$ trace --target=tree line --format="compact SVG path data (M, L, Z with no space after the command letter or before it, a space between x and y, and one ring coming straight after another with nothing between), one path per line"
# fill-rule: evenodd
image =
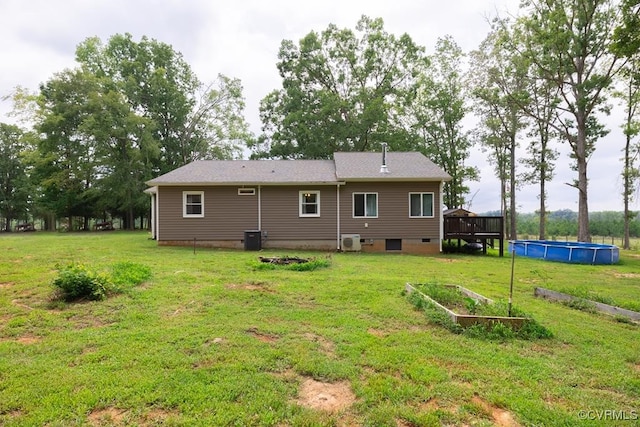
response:
M623 238L625 231L624 217L624 212L620 211L599 211L595 212L591 212L589 225L590 233L594 236ZM553 211L547 213L546 220L547 239L556 239L569 237L574 239L577 235L578 227L578 212L566 209ZM540 218L540 212L535 212L523 213L519 212L517 215L517 236L520 238L527 236L532 237L537 236ZM629 223L630 238L640 238L640 222L637 218ZM493 211L482 214L490 216L499 216L501 211Z
M472 146L481 146L500 181L501 213L507 217L509 236L517 234L516 190L525 183L539 184L538 235L547 237L546 188L558 160L558 144L568 144L572 153L568 160L577 172L573 185L578 193L577 236L580 241L590 241L587 164L600 139L609 131L602 123L614 96L627 113L622 128L627 139L619 172L624 180L622 198L627 239L634 214L629 208L638 187L640 68L637 61L640 48L640 0L524 0L515 17L496 17L486 38L472 52L463 52L450 35L438 39L430 55L407 34L395 35L386 31L382 19L363 16L352 30L330 24L323 32L312 31L298 41L282 40L276 65L283 83L264 97L260 104L261 133L253 135L243 115L244 99L240 80L220 75L212 82L204 84L171 46L145 37L135 42L129 34L114 35L105 43L94 37L81 42L76 49L77 68L62 70L33 92L18 88L12 97L17 124L0 126L0 213L8 228L14 219L44 218L49 229L62 217L73 227L73 218L82 218L80 227L87 228L92 218L121 218L126 229L149 213L144 182L196 159L236 159L249 151L252 158L325 159L337 151L374 151L386 143L394 151L421 151L453 177L444 187L444 204L451 209L469 205L469 182L480 178L478 168L468 164ZM471 131L463 129L464 118L476 116L479 124ZM519 147L526 147L528 155L518 158Z

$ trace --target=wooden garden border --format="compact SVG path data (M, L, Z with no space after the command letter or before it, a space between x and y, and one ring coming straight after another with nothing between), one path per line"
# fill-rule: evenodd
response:
M454 312L421 292L409 283L406 283L405 288L408 295L416 291L422 298L431 303L436 307L445 312L453 322L465 328L477 324L483 325L497 323L502 323L511 327L516 330L520 328L525 322L530 320L529 318L521 317L486 316L471 315L459 314ZM476 300L488 304L494 303L492 300L458 285L444 285L455 287L463 293Z
M591 304L593 304L595 309L603 313L615 316L624 316L636 321L640 321L640 313L630 310L594 301L588 300L584 298L574 296L543 288L536 287L534 290L534 296L555 301L586 301Z

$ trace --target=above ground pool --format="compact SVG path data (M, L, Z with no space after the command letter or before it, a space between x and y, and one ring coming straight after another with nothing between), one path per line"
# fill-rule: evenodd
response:
M522 256L560 262L587 264L616 264L619 260L619 247L612 245L577 242L569 242L538 240L516 240L514 241L509 241L509 252L514 251L517 256Z

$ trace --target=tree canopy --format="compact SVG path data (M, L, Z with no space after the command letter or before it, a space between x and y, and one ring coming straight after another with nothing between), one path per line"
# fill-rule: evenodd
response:
M356 25L356 31L340 29L333 24L320 33L310 32L297 43L284 39L280 48L277 67L282 78L282 88L271 92L261 101L260 112L264 132L258 143L253 146L254 157L328 159L335 151L369 151L377 149L385 141L391 149L408 149L414 140L402 123L407 107L413 102L421 74L429 62L422 47L418 46L407 34L397 37L385 31L382 19L373 19L363 16Z

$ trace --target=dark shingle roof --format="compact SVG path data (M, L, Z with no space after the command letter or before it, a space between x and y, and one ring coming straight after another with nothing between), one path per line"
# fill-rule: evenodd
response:
M329 184L341 181L446 181L450 179L449 175L419 152L391 152L386 155L388 173L381 173L382 154L370 152L350 152L348 153L334 153L334 160L206 160L193 162L147 182L149 186L166 185L205 185L216 184L225 185L290 184Z

